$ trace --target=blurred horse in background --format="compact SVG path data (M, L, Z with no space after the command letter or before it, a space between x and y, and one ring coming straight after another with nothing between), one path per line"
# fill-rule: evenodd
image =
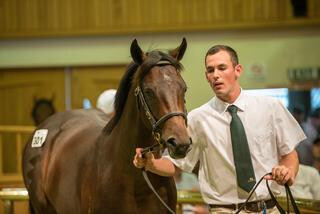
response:
M33 119L35 125L37 126L46 119L50 116L54 114L56 112L55 108L53 104L53 98L51 99L44 98L36 99L34 97L34 105L32 109L31 115Z

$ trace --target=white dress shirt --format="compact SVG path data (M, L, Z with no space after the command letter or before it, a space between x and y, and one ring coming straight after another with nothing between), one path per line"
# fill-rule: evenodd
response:
M248 195L246 192L237 187L236 174L233 157L230 129L231 114L226 109L230 104L226 103L214 96L209 102L190 112L188 116L188 130L193 142L191 151L187 154L186 158L175 160L169 157L178 167L185 171L191 172L198 161L200 161L199 176L198 178L202 195L205 202L209 204L227 204L244 202ZM297 122L279 100L270 97L254 96L249 96L242 92L233 105L238 106L238 114L244 126L250 150L255 176L257 181L268 172L271 172L273 166L278 165L281 156L290 153L301 140L305 139L305 135ZM251 200L270 199L264 180L256 190ZM279 187L275 182L270 182L274 192Z

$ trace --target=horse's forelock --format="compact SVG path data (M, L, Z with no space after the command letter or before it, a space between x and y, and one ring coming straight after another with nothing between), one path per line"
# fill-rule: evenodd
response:
M159 62L162 61L166 61L176 68L179 72L182 68L182 66L179 61L170 55L160 51L153 51L146 54L147 58L143 63L140 68L138 74L137 72L135 80L136 84L138 84L142 81L144 77L151 69L153 67Z

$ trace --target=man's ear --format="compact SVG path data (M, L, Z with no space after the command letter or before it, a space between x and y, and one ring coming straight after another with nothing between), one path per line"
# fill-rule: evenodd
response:
M184 37L180 45L180 46L170 51L169 52L170 55L175 58L179 61L183 58L185 51L187 47L187 43L185 38Z
M144 53L139 46L137 41L138 40L134 39L131 44L130 50L131 56L134 62L140 65L142 64L145 58L145 54Z
M205 71L205 75L207 82L211 83L210 82L208 78L208 74L207 71Z
M239 78L243 72L243 68L241 64L239 64L235 66L235 73L237 78Z

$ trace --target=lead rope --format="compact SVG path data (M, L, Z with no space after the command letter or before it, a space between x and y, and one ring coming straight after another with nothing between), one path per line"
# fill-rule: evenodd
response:
M162 199L154 188L149 179L145 170L143 168L142 173L142 174L145 180L149 187L157 197L163 205L167 208L170 213L175 214L175 213Z
M290 198L291 203L296 214L300 214L300 212L297 206L293 197L290 189L288 185L288 184L283 185L285 186L286 191L287 209L288 213L290 213L289 210L289 201L288 199ZM250 193L247 199L235 213L236 214L240 213L241 210L245 207L247 203L250 199L253 193L258 186L266 175L270 175L273 173L268 173L262 177L259 181L253 188L250 192ZM272 200L274 201L277 208L281 214L285 214L285 212L281 206L279 204L273 194L269 186L268 181L269 180L266 180L266 184L270 195ZM289 198L288 196L289 194Z
M170 213L175 214L175 212L165 203L157 192L154 188L152 184L147 175L145 168L143 166L142 170L142 174L147 184L152 191L160 201L167 209ZM157 148L161 147L161 144L155 144L147 148L143 149L141 153L143 157L147 152L154 152Z

